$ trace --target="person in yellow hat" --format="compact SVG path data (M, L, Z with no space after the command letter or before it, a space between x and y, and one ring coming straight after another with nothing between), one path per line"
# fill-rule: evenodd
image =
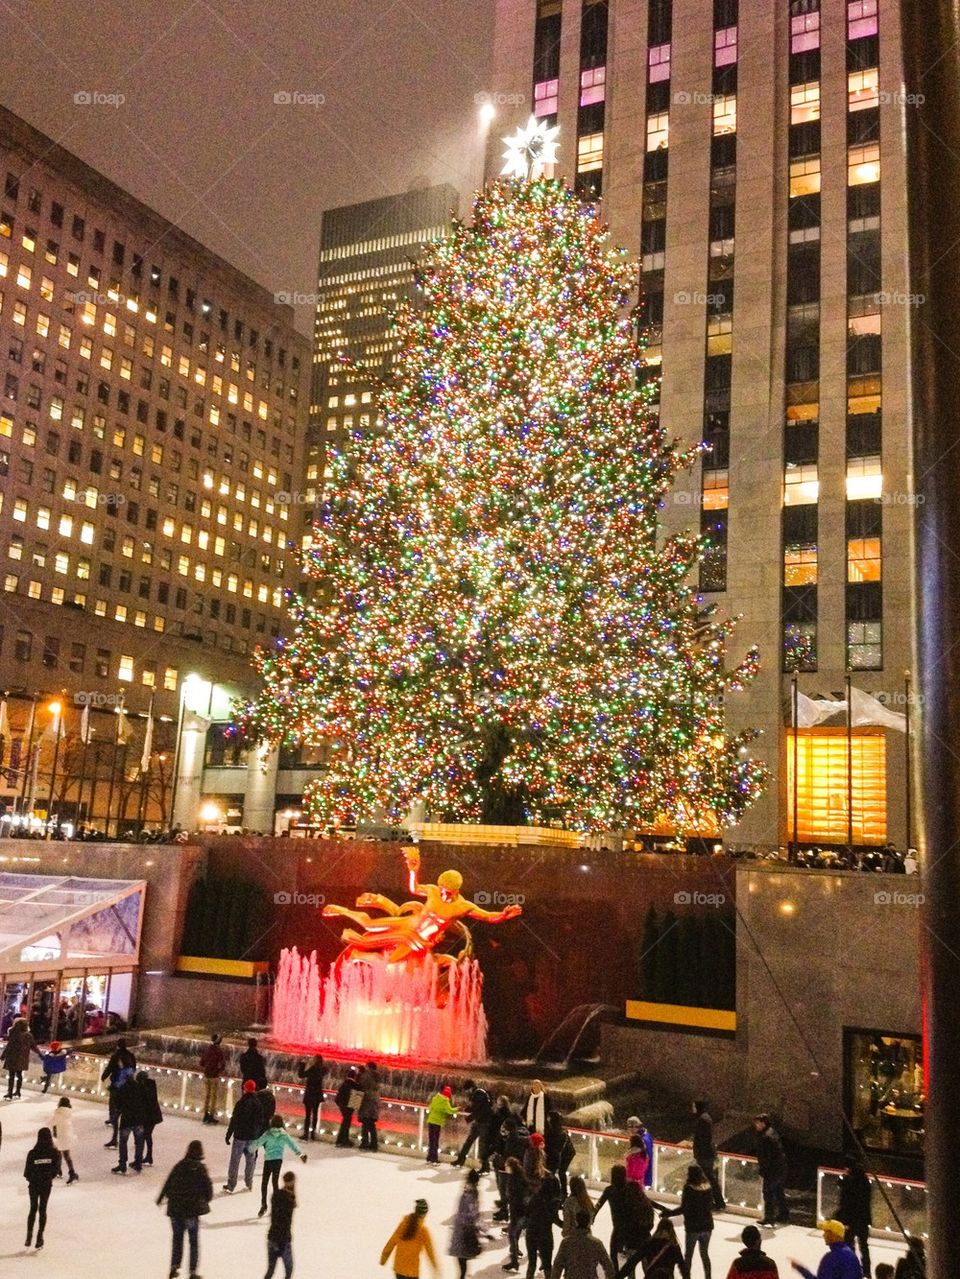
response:
M846 1225L832 1218L818 1223L828 1250L821 1260L815 1273L797 1260L791 1259L792 1268L807 1279L863 1279L863 1270L859 1260L854 1252L845 1241Z

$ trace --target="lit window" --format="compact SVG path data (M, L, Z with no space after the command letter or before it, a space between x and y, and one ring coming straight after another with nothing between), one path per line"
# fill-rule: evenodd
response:
M0 278L6 277L8 269L9 257L6 252L0 252Z
M810 50L818 49L820 45L820 14L817 10L812 12L801 14L791 17L791 53L795 54Z
M28 596L32 599L41 599L41 582L32 579L28 584Z
M819 491L818 468L816 464L789 465L785 468L784 491L784 506L813 504L818 501Z
M79 558L77 564L76 575L79 580L90 580L91 562L88 558Z
M853 41L867 36L876 35L878 31L878 0L850 0L847 7L848 40Z
M786 750L787 774L787 830L793 829L794 755L797 762L797 827L799 840L844 844L848 837L848 795L853 794L853 842L882 845L887 837L886 741L882 733L854 732L849 743L843 730L801 730L795 748L792 731L787 733ZM852 777L848 777L848 758L852 763Z
M817 581L817 565L818 553L816 545L795 545L786 545L784 552L784 569L783 584L788 587L815 585Z
M707 356L731 354L732 350L732 317L727 314L718 316L711 316L708 321L707 332Z
M820 155L803 157L790 162L790 186L789 193L791 198L819 193L821 186L821 164Z
M114 621L122 622L126 622L127 618L127 606L118 603L115 607Z
M73 526L73 517L69 515L65 514L60 516L59 525L59 532L61 536L69 537L72 536Z
M848 107L851 112L877 107L879 103L878 86L878 68L870 69L848 73Z
M32 278L32 267L22 264L18 267L17 284L24 289L30 289Z
M92 545L94 541L95 529L93 523L89 522L82 522L80 534L80 540L82 544Z
M849 539L847 544L848 582L880 581L881 577L882 562L881 555L881 537L871 537L859 539Z
M875 500L881 498L883 485L881 458L877 455L868 457L851 459L847 461L846 496L849 501L864 500Z
M714 96L713 107L713 132L715 136L736 132L737 120L736 94L719 94Z
M671 72L671 47L670 42L650 47L648 54L648 74L650 83L654 83L669 80Z
M603 133L599 132L580 136L577 141L577 171L582 173L602 169L604 144Z
M728 472L725 468L716 470L704 470L702 485L702 505L704 510L722 510L728 508L729 495Z
M164 689L168 691L176 691L178 680L178 669L173 667L166 667L164 675L163 684Z
M559 83L558 78L539 82L534 86L534 114L539 118L545 116L556 114L558 110L558 101Z
M37 527L43 530L49 530L51 519L51 513L49 508L43 507L39 507L37 511L37 515L36 519Z
M646 148L648 152L668 147L668 112L652 113L647 120L647 133Z
M714 32L714 63L716 67L733 64L737 61L738 51L738 26L732 26Z
M67 574L69 570L69 556L64 552L58 552L55 556L54 567L57 574Z
M849 623L847 630L847 661L850 668L878 670L883 668L882 633L882 623L878 621L862 623Z
M134 661L133 656L121 655L119 660L118 679L124 682L132 682L134 673Z
M580 94L579 105L583 107L605 101L605 86L606 70L605 66L590 69L581 71L580 82Z
M15 593L18 588L19 580L18 576L11 574L7 574L4 578L4 591L11 593Z
M880 181L880 154L879 143L872 143L848 148L848 186L868 184Z
M819 119L821 102L819 80L791 86L791 125L813 122Z

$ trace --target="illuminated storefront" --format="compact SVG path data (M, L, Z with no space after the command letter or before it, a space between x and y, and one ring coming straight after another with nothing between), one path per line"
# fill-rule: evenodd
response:
M848 773L848 739L845 729L818 728L814 730L800 730L796 744L792 730L786 733L787 830L792 834L794 827L794 774L796 758L797 839L805 843L846 844L850 833L849 816L852 801L852 839L854 844L883 845L887 840L887 804L886 741L882 731L855 730L850 737L849 756L852 767Z
M925 1125L925 1097L921 1036L846 1028L844 1035L847 1115L861 1143L868 1150L894 1157L919 1159L923 1157Z
M138 966L145 891L145 882L23 874L0 872L0 990L2 997L0 1032L5 1034L16 1015L27 1015L37 1040L66 1039L106 1032L128 1022L132 1003L134 977Z

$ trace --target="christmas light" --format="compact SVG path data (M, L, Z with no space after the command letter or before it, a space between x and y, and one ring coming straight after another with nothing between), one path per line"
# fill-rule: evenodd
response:
M418 799L443 820L488 821L497 804L513 804L532 822L557 821L580 830L664 826L683 833L735 822L766 782L766 769L743 748L756 734L725 732L725 699L757 673L757 651L729 670L725 653L733 624L708 611L688 580L708 541L692 534L664 538L657 518L675 474L697 457L666 437L641 374L642 350L624 305L636 288L636 268L609 249L597 214L561 182L540 179L495 183L477 196L472 219L432 248L421 277L422 307L401 309L395 320L401 347L393 382L379 394L380 428L355 434L332 462L333 478L303 560L317 589L292 601L290 634L256 656L264 692L238 711L238 726L248 740L329 746L330 765L304 798L313 818L344 823L380 809L399 822Z

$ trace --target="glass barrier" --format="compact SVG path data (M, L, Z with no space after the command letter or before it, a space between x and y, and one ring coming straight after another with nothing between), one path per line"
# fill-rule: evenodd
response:
M880 1186L871 1176L871 1202L872 1234L882 1237L889 1235L901 1237L901 1228L896 1224L898 1216L906 1233L927 1237L927 1187L922 1181L897 1178L880 1175ZM842 1170L822 1167L818 1169L817 1202L818 1219L822 1220L835 1212L839 1197L839 1182L843 1175Z
M576 1155L569 1169L596 1185L608 1182L611 1165L625 1160L629 1141L623 1134L569 1128ZM426 1152L426 1104L383 1097L378 1125L380 1145L400 1151ZM718 1167L722 1191L731 1213L755 1216L762 1213L762 1191L755 1158L719 1152ZM155 1080L162 1109L198 1117L203 1111L205 1080L200 1072L146 1063L141 1067ZM53 1077L49 1092L73 1094L106 1101L109 1086L100 1079L108 1058L82 1052L69 1054L67 1072ZM690 1146L655 1141L652 1196L678 1201L692 1158ZM908 1232L925 1236L927 1227L927 1192L924 1182L883 1176L883 1188ZM302 1088L296 1084L278 1083L271 1086L280 1113L290 1121L293 1132L302 1119ZM818 1220L832 1214L836 1207L840 1169L819 1168L817 1192ZM872 1198L874 1233L880 1236L900 1234L895 1218L881 1190L874 1184ZM453 1158L467 1136L468 1124L461 1116L444 1124L440 1152ZM341 1124L332 1089L327 1091L321 1108L318 1136L332 1140ZM225 1122L241 1092L238 1079L221 1079L217 1115ZM38 1072L24 1080L28 1087L39 1087L44 1077Z

